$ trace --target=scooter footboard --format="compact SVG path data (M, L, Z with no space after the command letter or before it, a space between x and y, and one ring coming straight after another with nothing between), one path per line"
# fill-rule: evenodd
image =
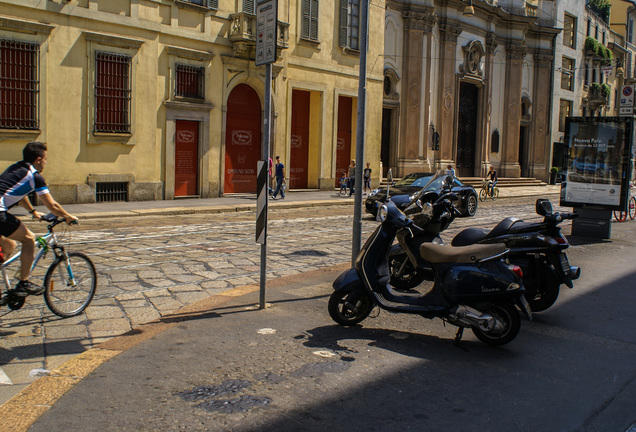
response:
M357 271L355 268L350 268L338 276L334 281L332 285L335 291L352 291L356 289L364 289L364 284Z

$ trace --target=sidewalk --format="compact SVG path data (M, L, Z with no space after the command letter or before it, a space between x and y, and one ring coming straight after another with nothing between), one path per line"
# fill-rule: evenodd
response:
M110 217L129 217L155 215L165 215L207 213L229 213L243 211L256 211L257 202L255 194L232 194L224 197L198 199L200 198L151 201L116 202L85 204L69 204L63 206L67 211L81 219L90 219ZM291 191L287 192L285 199L269 200L268 207L273 208L289 208L343 205L353 206L355 197L340 196L334 191ZM516 187L500 188L500 199L515 198L526 196L552 196L560 193L560 185L550 185L548 186ZM25 211L18 209L15 214L27 216ZM43 211L47 210L42 206L38 206L38 210Z

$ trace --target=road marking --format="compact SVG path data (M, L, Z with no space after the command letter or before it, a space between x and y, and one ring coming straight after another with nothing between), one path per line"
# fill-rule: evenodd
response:
M0 385L13 385L13 383L9 377L6 374L0 366Z

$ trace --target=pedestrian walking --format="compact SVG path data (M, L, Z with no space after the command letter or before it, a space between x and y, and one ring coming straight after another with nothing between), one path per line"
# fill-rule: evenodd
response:
M271 157L269 157L268 166L268 190L269 196L273 198L274 191L271 187L272 179L272 175L273 161Z
M356 163L355 160L351 160L351 163L349 167L349 174L348 178L349 190L349 196L351 196L354 194L355 180Z
M371 173L372 171L370 167L370 163L368 162L367 161L366 166L366 167L363 171L363 178L364 184L363 193L366 194L367 192L366 193L367 189L369 194L371 191L370 183Z
M280 161L280 157L276 156L275 174L276 184L276 188L273 194L272 198L276 200L279 190L281 194L281 199L285 199L285 176L284 165Z

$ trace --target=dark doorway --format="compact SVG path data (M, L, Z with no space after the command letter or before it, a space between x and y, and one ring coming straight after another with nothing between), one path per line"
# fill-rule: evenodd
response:
M519 150L518 160L520 167L521 177L527 177L528 175L527 158L528 160L527 153L527 147L526 143L527 139L527 126L520 126L519 143L519 147L518 152Z
M310 92L293 89L292 94L292 108L291 131L289 173L290 189L306 189L308 185L309 151L310 106Z
M393 110L389 108L384 108L382 115L382 124L381 147L381 160L383 169L382 176L384 178L386 178L388 171L390 167L390 157L392 124L392 120Z
M467 83L460 83L460 93L458 117L457 151L456 160L456 174L459 176L473 176L475 169L475 155L477 132L477 123L478 97L479 89L475 85Z

